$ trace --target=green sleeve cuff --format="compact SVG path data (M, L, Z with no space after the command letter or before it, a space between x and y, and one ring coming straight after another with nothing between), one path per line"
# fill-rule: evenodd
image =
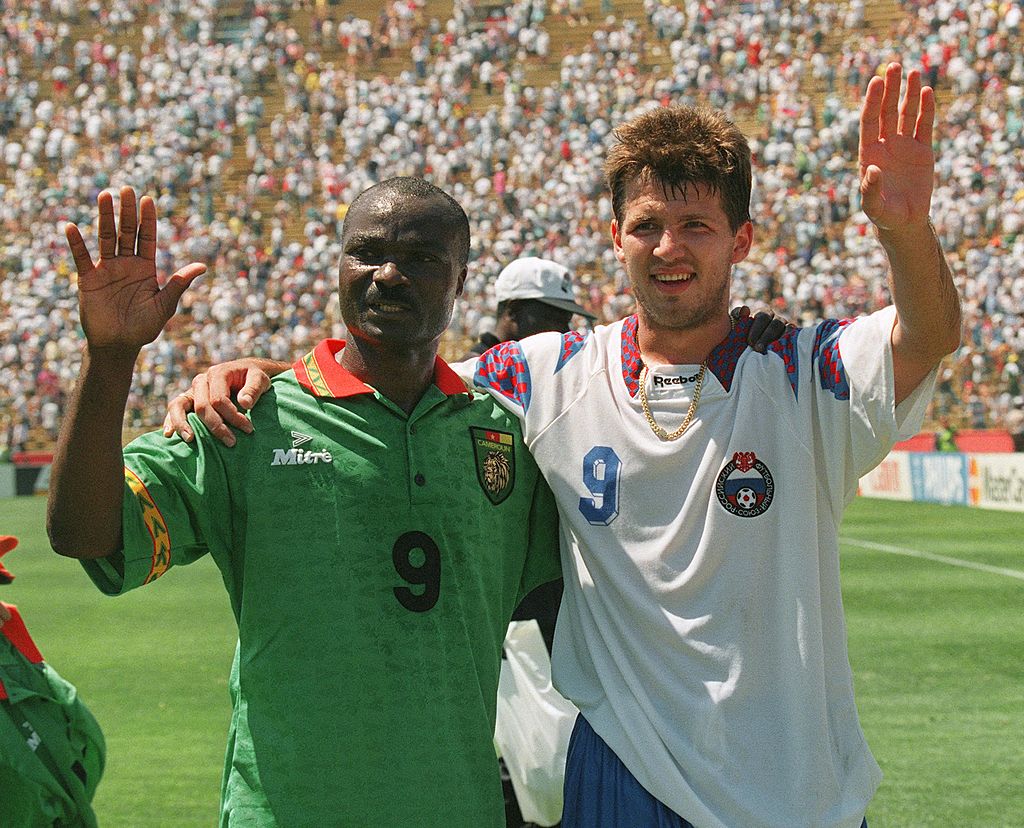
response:
M125 563L123 553L119 551L103 558L80 560L81 564L86 573L99 590L107 595L118 595L125 591L124 567Z

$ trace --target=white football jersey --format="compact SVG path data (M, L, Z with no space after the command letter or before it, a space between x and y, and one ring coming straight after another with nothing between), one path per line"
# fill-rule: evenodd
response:
M883 459L893 443L918 431L934 384L934 372L906 401L895 407L891 344L893 308L855 320L832 320L784 335L764 356L745 347L750 321L745 319L712 351L694 421L679 440L667 443L654 434L641 409L635 316L585 334L545 334L496 346L476 362L474 381L492 392L523 419L525 440L558 500L565 588L553 651L554 682L649 792L698 828L858 826L882 775L865 742L854 704L840 589L838 530L844 507L856 493L859 478ZM690 404L699 365L656 367L647 378L647 395L656 422L669 433L680 425Z

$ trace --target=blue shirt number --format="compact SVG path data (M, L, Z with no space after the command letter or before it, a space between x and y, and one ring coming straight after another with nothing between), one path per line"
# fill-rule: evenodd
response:
M614 450L606 446L595 446L584 456L582 473L584 485L593 497L579 499L579 511L591 525L609 525L618 515L619 476L621 462Z

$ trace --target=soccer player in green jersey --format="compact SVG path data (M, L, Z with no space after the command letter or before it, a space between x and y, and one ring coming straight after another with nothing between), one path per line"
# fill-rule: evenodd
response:
M480 391L468 391L436 353L465 277L469 246L469 220L448 195L419 179L391 179L364 192L352 203L344 226L338 292L349 341L325 340L279 377L251 413L255 434L232 450L222 445L195 419L193 445L148 434L121 450L121 421L138 351L159 334L187 286L206 269L195 262L176 272L161 289L156 272L155 202L122 188L117 222L111 193L99 195L99 262L94 262L77 227L68 225L67 236L78 272L80 314L87 341L80 377L62 427L52 471L47 528L55 551L80 559L99 588L114 594L148 583L174 567L209 553L220 569L239 628L239 649L232 680L233 711L222 793L221 826L503 826L503 806L492 741L501 645L513 608L526 591L559 575L554 500L522 442L518 420Z

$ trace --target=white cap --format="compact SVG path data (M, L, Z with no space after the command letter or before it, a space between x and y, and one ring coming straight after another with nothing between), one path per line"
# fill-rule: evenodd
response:
M495 297L498 302L531 299L592 319L597 318L576 302L573 287L571 272L563 266L553 261L536 257L523 257L512 262L501 271L494 285Z

